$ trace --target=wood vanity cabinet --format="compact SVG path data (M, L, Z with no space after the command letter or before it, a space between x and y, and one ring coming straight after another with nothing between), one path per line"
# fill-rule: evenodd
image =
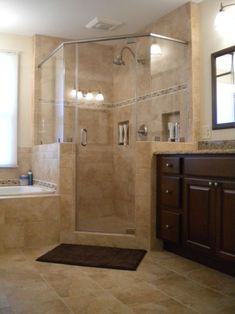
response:
M157 155L157 237L163 240L164 248L179 254L235 276L235 154L180 154L176 155L170 154Z

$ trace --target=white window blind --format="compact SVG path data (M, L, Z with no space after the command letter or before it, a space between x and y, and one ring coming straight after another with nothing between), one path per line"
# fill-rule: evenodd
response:
M17 128L18 94L18 54L13 52L6 52L0 51L0 167L13 167L17 165Z

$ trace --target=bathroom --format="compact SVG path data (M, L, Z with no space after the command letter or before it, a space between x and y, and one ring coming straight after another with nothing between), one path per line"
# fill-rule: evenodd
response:
M234 129L211 130L210 53L234 45L234 38L221 39L212 28L208 16L213 20L220 4L205 0L199 4L187 3L148 23L138 32L139 36L117 36L122 30L117 30L115 34L98 30L99 37L104 39L81 42L77 36L74 44L69 37L42 35L29 36L0 33L0 50L20 51L19 111L18 128L18 168L0 168L0 182L2 186L17 184L19 176L33 169L34 185L49 188L51 193L6 196L0 197L0 250L4 257L5 252L13 252L13 265L18 259L26 263L59 243L66 243L144 249L151 253L143 267L143 291L157 292L159 288L147 277L153 273L162 279L168 272L179 273L185 281L190 271L200 272L200 264L183 259L181 265L178 257L170 253L163 258L167 269L154 270L154 256L162 251L162 241L156 237L156 153L197 151L210 145L234 145ZM222 278L230 288L223 294L218 287L205 287L213 292L201 307L197 304L189 305L168 295L170 306L164 305L170 313L174 313L174 303L179 312L202 313L209 309L214 310L216 296L226 299L220 313L234 309L234 279L215 273L214 277ZM158 313L153 300L145 302L153 306L153 310L134 300L129 307L127 299L116 313ZM17 301L11 296L7 302L4 295L0 308L25 313L29 304ZM76 313L75 291L65 296L56 290L62 299L61 314L69 310ZM92 273L85 269L82 275L98 283L101 276L113 276L108 273ZM178 139L169 139L169 124L180 126ZM51 285L49 268L36 266L37 270ZM161 48L161 54L151 54L150 47L157 43ZM124 284L125 272L119 276L115 272L112 279L120 280L120 285ZM56 313L58 298L52 298L49 303L53 303L51 313ZM153 34L160 34L180 41L169 40ZM139 281L128 279L135 288ZM53 264L55 273L63 270ZM146 126L146 134L141 132ZM57 49L62 42L66 44Z

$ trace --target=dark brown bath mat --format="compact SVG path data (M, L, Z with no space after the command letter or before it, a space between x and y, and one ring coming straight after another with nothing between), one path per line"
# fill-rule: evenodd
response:
M73 265L94 267L105 268L120 269L125 270L136 270L139 264L146 253L146 250L134 249L127 249L111 247L93 246L84 245L64 244L60 244L60 245L38 258L36 260L41 262L56 263Z

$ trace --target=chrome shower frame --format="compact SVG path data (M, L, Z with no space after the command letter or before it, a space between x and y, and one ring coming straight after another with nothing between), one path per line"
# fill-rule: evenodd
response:
M56 48L50 53L38 64L38 68L39 68L49 59L56 53L65 46L68 45L79 44L97 42L108 41L124 39L139 38L147 37L151 37L160 39L177 43L185 45L187 45L190 43L187 41L183 40L172 37L164 36L159 34L153 33L135 33L133 34L121 35L105 37L99 37L95 38L78 40L70 41L65 41L63 42Z

